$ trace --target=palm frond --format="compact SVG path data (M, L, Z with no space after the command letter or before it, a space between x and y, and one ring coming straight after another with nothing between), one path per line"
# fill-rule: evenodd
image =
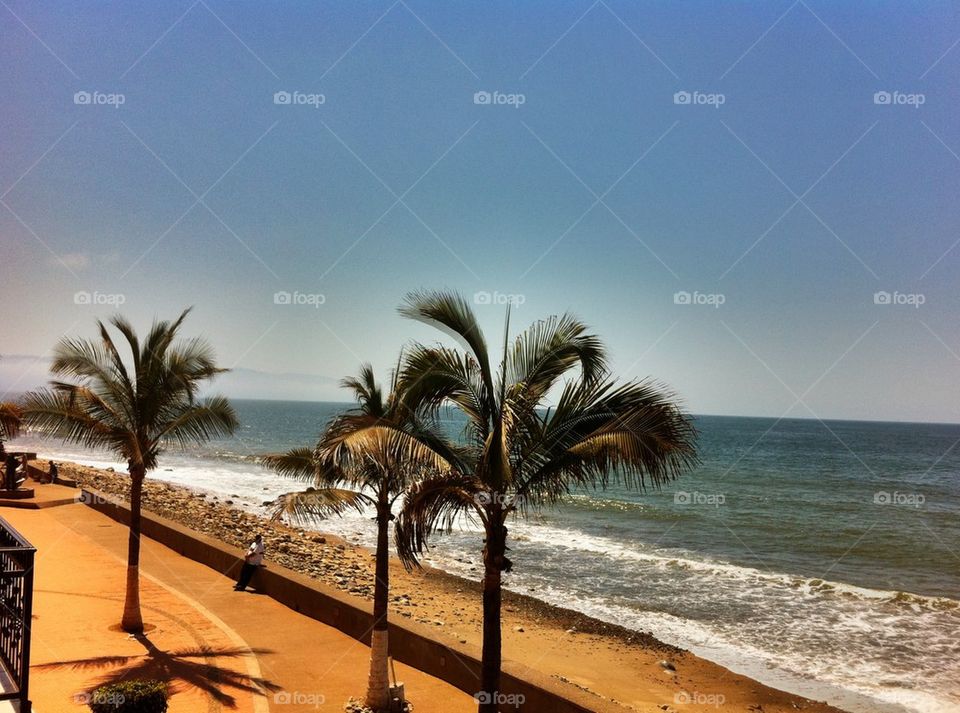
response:
M419 557L428 547L429 537L434 531L441 530L450 531L458 518L462 515L468 518L476 517L485 522L486 518L483 506L490 502L489 491L485 483L474 476L451 472L443 475L426 478L414 484L407 493L406 500L395 525L395 539L397 551L403 564L408 570L420 566Z
M443 347L427 347L416 345L408 353L402 367L397 389L401 400L406 408L412 412L433 416L444 403L450 402L456 405L469 417L484 438L489 429L491 394L487 391L480 365L468 354Z
M354 420L350 427L337 431L335 425L331 427L316 449L318 463L334 465L345 472L365 468L371 461L385 473L416 470L449 471L452 465L429 444L402 428L382 420L366 417L370 421L365 424L358 423L359 419Z
M175 441L181 448L191 444L200 444L212 439L223 437L233 433L239 424L236 412L224 396L211 396L199 403L189 404L179 404L169 420L159 429L156 437L158 441Z
M575 367L579 366L582 380L587 383L593 382L607 373L605 350L597 335L588 333L586 325L569 315L555 316L535 323L517 337L507 359L506 379L508 384L518 386L526 392L529 399L538 401L544 397L557 381Z
M341 382L341 386L351 390L365 413L381 416L386 412L382 392L375 378L372 367L368 362L361 365L360 374L356 377L346 377Z
M541 420L539 429L527 434L528 444L523 456L517 488L522 505L534 505L540 502L553 502L575 486L606 487L612 480L641 490L649 486L658 488L695 465L697 461L695 446L696 432L691 419L676 405L670 392L654 382L629 382L620 386L609 381L592 385L571 384L562 393L556 408Z
M0 402L0 442L11 439L16 438L19 434L22 422L22 409L16 404L9 402Z
M405 297L404 304L399 310L402 315L436 327L455 339L470 351L479 368L486 395L492 399L495 394L486 341L471 307L461 295L448 291L423 291L410 293Z
M269 454L258 458L259 463L283 476L307 482L316 482L321 472L314 456L314 449L306 447L292 449L282 454Z
M52 437L94 449L108 449L118 454L126 460L138 455L133 435L118 416L91 391L82 387L65 388L66 384L58 384L56 389L43 389L28 393L24 399L24 422L32 428Z
M271 519L277 520L285 517L289 520L299 523L308 523L333 516L338 516L351 509L362 513L365 506L373 505L374 501L363 493L347 489L329 488L308 488L302 491L284 493L270 504L269 511Z

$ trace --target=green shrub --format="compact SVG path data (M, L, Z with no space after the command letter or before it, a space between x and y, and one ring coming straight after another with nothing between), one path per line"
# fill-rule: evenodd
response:
M165 713L167 709L167 688L166 683L156 680L131 680L99 687L90 694L89 707L93 713Z

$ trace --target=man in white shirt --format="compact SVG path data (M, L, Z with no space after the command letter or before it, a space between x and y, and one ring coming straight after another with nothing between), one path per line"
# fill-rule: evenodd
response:
M246 551L244 560L238 580L234 589L237 591L244 591L249 583L253 575L262 564L265 550L261 533L257 534L254 540Z

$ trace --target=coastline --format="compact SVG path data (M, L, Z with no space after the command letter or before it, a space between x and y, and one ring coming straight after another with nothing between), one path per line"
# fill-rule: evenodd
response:
M769 713L801 710L828 713L842 713L841 709L771 687L658 639L650 634L612 624L531 597L504 590L503 619L504 658L519 661L603 701L620 705L624 710L653 711L715 710L721 708ZM313 577L339 590L372 600L373 552L336 536L272 521L234 506L229 500L153 478L146 479L143 508L237 547L245 547L252 532L262 531L268 545L268 560ZM427 566L422 570L408 573L394 557L391 561L391 614L432 626L438 638L479 645L481 628L479 583ZM126 475L62 461L61 474L77 480L78 484L126 499ZM660 662L669 661L674 670L664 667Z

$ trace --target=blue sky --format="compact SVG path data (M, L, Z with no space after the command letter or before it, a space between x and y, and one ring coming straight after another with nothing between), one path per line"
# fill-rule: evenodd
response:
M403 343L435 334L395 315L403 294L419 288L453 288L492 303L476 305L483 323L498 342L506 294L519 296L514 325L570 309L597 329L609 345L615 370L625 378L656 377L673 387L696 413L960 422L960 297L956 289L960 255L960 121L960 17L951 3L628 3L615 0L541 3L376 2L324 3L183 2L102 4L5 2L1 9L0 209L2 330L0 389L22 390L42 378L42 357L62 334L93 335L93 320L119 309L146 329L152 318L195 305L187 330L210 338L224 364L239 369L223 387L245 397L338 398L335 380L368 360L385 373ZM275 304L284 291L305 304ZM276 92L289 92L292 103L275 103Z

